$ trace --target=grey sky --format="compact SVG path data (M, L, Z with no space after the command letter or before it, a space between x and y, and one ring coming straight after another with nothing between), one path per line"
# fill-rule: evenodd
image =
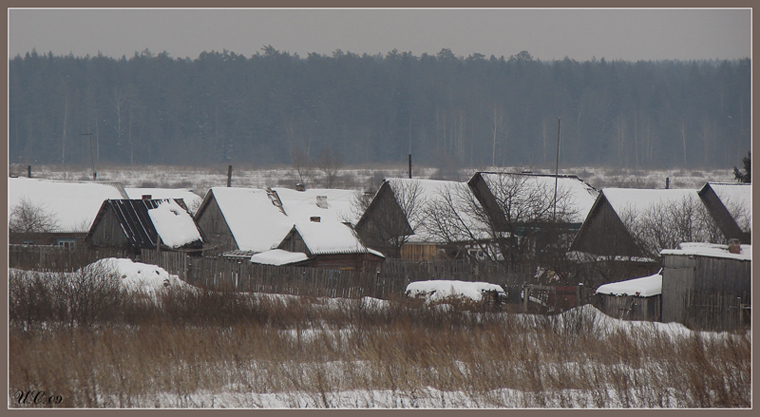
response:
M99 51L110 57L132 56L137 51L167 52L173 57L197 58L200 52L228 50L249 57L266 45L304 57L310 52L330 54L337 49L362 54L384 54L391 50L410 51L417 56L423 53L435 54L443 48L449 48L456 56L467 56L473 53L508 57L525 49L540 60L562 59L566 56L579 61L604 58L608 60L713 59L732 59L750 57L751 8L738 9L457 9L362 9L31 9L10 9L9 14L9 55L25 54L35 48L38 53L52 52L56 55L96 55Z

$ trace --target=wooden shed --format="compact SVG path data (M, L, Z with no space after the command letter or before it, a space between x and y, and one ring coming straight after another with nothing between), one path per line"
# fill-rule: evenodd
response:
M658 274L605 284L597 288L595 293L596 298L595 303L600 310L611 317L628 320L649 321L661 321L662 293L662 274Z
M366 248L353 233L349 227L344 225L323 225L321 221L310 224L295 225L277 248L293 253L305 253L309 260L308 265L312 267L341 270L368 271L377 271L385 258L382 254L374 250Z
M689 325L699 325L706 322L718 322L726 319L730 322L741 316L740 307L751 305L751 245L739 245L733 254L727 245L699 243L682 243L678 249L666 250L661 251L663 259L662 322L676 322Z
M202 235L182 200L166 199L146 199L111 199L104 201L85 239L86 243L94 247L102 247L128 249L136 254L142 249L183 250L201 250L204 240ZM169 217L162 216L164 209L168 211Z

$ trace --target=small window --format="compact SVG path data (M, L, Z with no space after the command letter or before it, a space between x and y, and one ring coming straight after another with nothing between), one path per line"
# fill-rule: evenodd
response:
M56 245L57 247L71 250L75 249L76 245L76 239L58 239Z

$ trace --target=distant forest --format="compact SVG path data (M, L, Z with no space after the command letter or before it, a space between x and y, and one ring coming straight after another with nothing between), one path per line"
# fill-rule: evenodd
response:
M10 163L90 165L92 156L97 164L138 164L205 165L228 163L262 166L289 164L296 153L315 159L322 150L341 153L345 164L404 163L411 152L415 163L441 168L503 166L554 167L559 121L561 117L561 166L612 166L624 168L714 168L738 166L750 148L750 60L724 61L613 61L537 60L527 50L507 58L474 54L462 58L445 49L434 55L392 51L384 55L359 55L336 50L331 56L312 53L304 58L266 46L250 58L227 51L202 53L197 59L174 59L167 53L140 52L129 58L57 56L32 52L9 60L9 159Z

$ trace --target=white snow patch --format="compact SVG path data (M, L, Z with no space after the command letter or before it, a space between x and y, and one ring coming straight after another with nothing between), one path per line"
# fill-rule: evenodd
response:
M429 281L419 281L410 283L406 288L406 295L412 297L422 297L426 299L426 302L438 302L450 297L457 297L468 298L475 301L481 301L485 292L494 291L498 293L505 293L504 289L499 285L482 282L471 282L451 280L431 280Z
M278 266L283 265L291 264L308 260L308 256L304 253L298 252L291 252L279 249L274 249L272 250L256 254L251 257L250 262L261 264L272 265Z
M125 188L124 189L129 199L140 199L145 195L150 195L152 199L182 199L187 207L189 212L193 214L202 201L202 197L188 189L158 188Z
M149 209L148 213L163 243L172 248L178 248L193 242L201 240L200 233L193 219L187 211L179 205L176 201L170 199L160 203L155 209Z
M595 293L621 296L631 296L648 297L662 294L662 275L658 273L653 275L633 279L629 280L611 283L600 286Z
M84 269L89 268L104 269L112 272L118 275L122 288L133 293L143 293L151 296L155 296L169 288L176 288L191 289L195 288L179 279L177 275L170 274L164 269L155 265L141 263L125 258L103 258L83 268Z
M743 244L740 246L741 252L737 254L731 253L727 250L729 245L693 242L680 243L678 249L667 249L660 252L661 255L701 256L707 257L722 258L751 261L752 257L752 246Z

